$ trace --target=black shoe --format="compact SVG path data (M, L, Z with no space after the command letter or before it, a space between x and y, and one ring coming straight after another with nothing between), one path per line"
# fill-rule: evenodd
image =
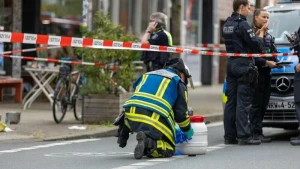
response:
M300 145L300 138L296 139L294 139L290 141L290 144L293 145Z
M138 143L135 148L134 152L134 156L136 159L140 159L144 156L144 152L146 147L147 140L147 136L142 132L138 132L136 136L136 138L138 142Z
M261 140L254 140L254 139L250 137L251 138L245 139L239 139L238 142L239 145L260 145L261 144Z
M238 140L236 139L225 139L224 142L225 145L236 144L238 144Z
M259 140L263 143L268 143L272 141L273 140L269 137L266 137L262 134L254 134L253 139L255 140Z

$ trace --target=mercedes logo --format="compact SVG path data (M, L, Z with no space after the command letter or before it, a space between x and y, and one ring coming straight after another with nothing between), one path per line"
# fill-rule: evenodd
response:
M282 76L283 77L279 77L276 81L276 87L278 91L284 92L288 90L290 88L291 84L290 79L288 77Z

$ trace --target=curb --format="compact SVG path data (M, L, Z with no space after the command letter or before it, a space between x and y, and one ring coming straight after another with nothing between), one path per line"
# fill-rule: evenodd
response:
M69 135L52 137L41 139L33 139L35 138L30 139L26 138L27 139L17 139L9 140L11 139L5 140L0 140L0 142L7 142L7 141L11 142L11 141L15 142L22 141L20 142L35 141L56 141L69 140L84 139L97 138L106 137L110 137L115 136L116 132L117 134L118 127L114 127L105 131L101 131L90 133L81 134L77 135ZM211 122L209 123L223 121L223 113L217 113L219 114L209 115L204 115L206 118L205 122Z
M217 114L211 115L207 115L205 121L208 122L216 122L223 121L224 116L223 113L219 113Z
M115 135L117 132L118 128L112 128L114 129L107 130L107 131L91 133L87 134L76 135L70 136L61 136L48 138L44 138L43 141L54 141L69 140L84 139L97 138L104 137L108 137L115 136Z

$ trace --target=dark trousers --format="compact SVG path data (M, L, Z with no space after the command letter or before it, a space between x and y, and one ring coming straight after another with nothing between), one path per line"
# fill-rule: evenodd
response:
M147 72L158 70L163 68L163 65L158 64L152 61L149 61L145 63Z
M244 83L243 79L248 72L249 64L253 60L246 58L229 58L227 66L227 75L226 79L227 83L226 93L228 100L225 106L224 115L224 128L225 132L224 139L233 139L237 138L246 139L251 136L250 127L248 121L248 115L250 110L252 98L254 91L253 87L248 84Z
M262 124L267 106L269 102L270 97L271 81L270 83L271 78L270 71L266 69L268 68L262 68L267 70L266 71L260 72L259 75L260 76L259 81L258 88L256 88L254 94L251 109L249 116L250 118L251 128L252 134L256 134L259 135L263 133L262 128Z

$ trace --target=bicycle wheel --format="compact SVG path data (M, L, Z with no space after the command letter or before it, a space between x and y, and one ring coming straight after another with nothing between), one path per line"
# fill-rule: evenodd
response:
M63 119L64 118L67 111L68 104L66 99L67 95L67 86L66 81L64 78L60 78L56 86L54 94L53 104L52 108L53 112L53 116L56 123L61 123Z
M82 109L81 105L82 105L81 103L82 99L80 95L79 94L79 85L75 83L72 83L75 88L74 91L75 89L74 95L72 97L72 104L74 115L76 120L81 121L82 119Z

